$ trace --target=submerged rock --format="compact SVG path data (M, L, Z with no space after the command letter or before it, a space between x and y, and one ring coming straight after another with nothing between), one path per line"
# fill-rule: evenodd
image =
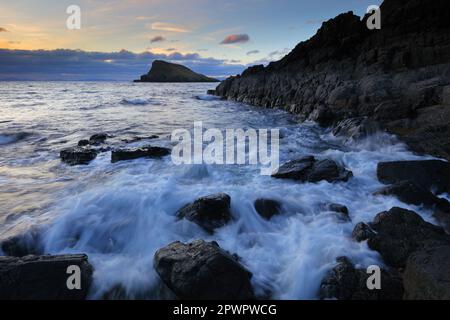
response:
M312 155L288 162L279 167L278 171L272 175L272 177L282 179L289 179L298 180L304 182L317 182L325 180L331 183L343 181L348 181L353 175L351 171L349 171L342 167L337 165L334 161L327 159L317 161Z
M231 199L229 195L223 193L219 193L200 198L190 204L188 204L181 208L176 214L179 219L184 218L197 224L208 232L213 233L215 229L219 228L227 224L232 218L230 207Z
M399 183L405 181L411 181L425 189L430 190L434 189L438 193L445 192L450 193L450 163L438 160L424 160L422 161L406 161L384 162L379 163L377 167L377 174L379 181L385 184L390 184Z
M426 248L414 253L408 258L403 276L405 291L405 299L426 300L450 300L450 246L435 246L437 247Z
M347 257L341 257L337 259L337 264L321 282L320 291L320 299L327 299L350 300L401 300L403 295L403 288L401 278L394 272L385 270L381 270L381 290L369 290L367 286L367 281L370 275L363 269L356 269L355 267Z
M252 274L234 259L232 255L221 249L216 242L206 242L202 240L198 240L188 244L184 244L180 242L175 242L157 251L154 257L154 265L155 269L165 284L181 299L198 300L244 300L253 299L254 295L250 281Z
M87 255L36 256L29 255L21 258L15 257L0 257L0 300L85 300L88 294L92 280L93 267L89 264ZM69 290L67 284L68 278L72 275L68 271L68 266L76 266L80 268L81 284L80 290Z
M369 225L374 232L368 232L366 227L357 226L354 230L354 238L360 241L368 240L368 245L371 249L379 252L388 265L398 268L404 268L408 257L413 253L423 248L441 245L450 245L450 235L446 234L444 230L423 220L419 215L412 211L400 208L392 208L390 211L379 213Z
M146 147L135 148L131 148L117 149L112 151L111 161L113 163L121 161L138 159L139 158L158 158L166 156L170 154L171 150L167 148L152 146L144 146Z
M97 155L97 151L94 150L89 148L83 147L73 147L62 150L60 153L60 157L62 161L70 165L84 165L88 164L93 160L95 159Z
M259 215L268 220L272 218L272 217L281 213L281 205L278 201L269 199L257 199L254 203L255 210L257 211Z

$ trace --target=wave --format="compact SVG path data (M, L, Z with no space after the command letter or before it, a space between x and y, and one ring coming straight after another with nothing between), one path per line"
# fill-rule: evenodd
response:
M153 104L153 105L157 105L160 104L151 99L142 99L138 98L132 99L128 99L124 98L121 102L122 105L134 105L141 106Z
M31 133L23 132L18 132L20 133L8 134L0 134L0 145L5 145L14 143L25 139L31 135Z
M221 100L221 98L220 97L204 94L200 94L202 95L198 95L194 96L194 100L195 99L203 101L210 101Z

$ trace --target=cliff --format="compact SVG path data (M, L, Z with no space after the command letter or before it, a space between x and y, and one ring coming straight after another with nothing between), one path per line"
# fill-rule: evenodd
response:
M184 66L177 64L170 63L163 61L159 60L155 60L152 65L151 69L146 75L141 76L140 80L135 80L135 82L219 82L218 80L211 78L201 74L196 73Z
M430 154L450 159L450 20L447 15L450 11L450 2L445 0L385 0L381 7L382 26L380 30L369 30L366 26L367 17L361 18L349 12L323 23L317 34L310 39L297 45L289 54L279 61L270 63L267 67L261 66L250 67L240 75L229 78L221 83L213 93L224 98L265 107L280 108L299 115L301 120L313 120L324 126L335 126L342 120L362 117L376 121L387 130L400 136L416 152Z

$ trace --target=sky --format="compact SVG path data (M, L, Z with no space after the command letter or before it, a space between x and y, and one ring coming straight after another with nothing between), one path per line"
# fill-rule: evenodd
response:
M0 80L132 80L147 72L155 58L183 64L198 72L221 79L241 72L245 67L255 64L264 64L281 58L294 48L296 44L313 36L323 22L343 12L351 11L360 16L364 15L369 5L379 5L382 0L220 0L22 0L18 1L0 0ZM81 10L81 29L69 30L65 24L70 15L66 11L70 5L77 5Z

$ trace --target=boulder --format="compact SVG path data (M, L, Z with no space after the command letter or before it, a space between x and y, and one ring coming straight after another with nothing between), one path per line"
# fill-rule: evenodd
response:
M20 257L30 255L39 255L43 253L43 249L40 243L41 239L42 230L34 228L22 234L19 234L9 238L5 239L0 242L0 251L4 254L8 256L13 256Z
M84 165L88 164L93 160L95 159L97 155L97 151L94 150L89 148L83 147L73 147L62 150L60 153L60 157L62 161L70 165Z
M337 165L334 161L327 159L317 161L312 155L295 160L290 161L280 166L276 173L273 174L272 177L282 179L291 179L306 182L317 182L325 180L331 183L343 181L348 181L353 175L351 171L349 171L342 167Z
M385 184L392 184L407 181L411 181L425 189L429 190L434 189L437 193L450 192L450 163L438 160L425 160L421 161L408 161L382 162L377 165L377 174L379 181Z
M270 220L272 217L281 213L281 205L278 201L270 199L258 199L254 202L254 206L259 215L268 220Z
M180 242L175 242L157 251L154 257L154 267L164 283L173 291L178 298L192 300L244 300L253 299L254 295L250 280L252 275L249 271L236 261L234 257L227 252L220 248L216 242L206 242L202 240L198 240L188 244L184 244Z
M152 146L144 146L146 147L135 148L131 148L117 149L112 151L111 161L113 163L121 161L138 159L139 158L158 158L166 156L170 154L171 150L167 148Z
M229 195L223 193L219 193L200 198L191 203L184 206L176 213L177 217L181 219L184 218L197 224L208 232L213 233L215 229L219 228L227 224L232 218L230 207L231 199Z
M360 242L364 241L375 236L375 232L370 228L370 226L362 222L361 222L355 225L352 233L352 237L355 241Z
M327 299L350 300L401 300L403 295L403 288L401 278L394 271L381 270L381 290L369 290L367 286L367 281L370 275L363 269L356 269L352 262L346 257L341 257L337 259L337 264L321 282L320 291L320 299Z
M103 133L98 133L100 134L95 134L90 137L89 140L89 144L94 145L99 145L105 143L106 140L109 136L107 134Z
M0 300L83 300L87 297L92 280L93 267L89 264L87 255L36 256L31 255L23 257L0 257ZM80 268L81 284L81 288L70 290L67 285L68 279L72 273L68 273L68 266L76 266Z
M408 258L403 276L405 292L405 299L424 300L450 300L450 246L435 246L437 247L425 248L414 253Z
M379 213L369 225L374 232L363 232L359 231L368 229L357 224L353 232L355 238L360 241L368 240L368 245L371 249L379 252L387 264L393 267L400 268L404 268L408 257L414 252L426 247L430 247L440 245L450 245L450 235L446 234L444 230L423 220L419 215L412 211L395 207L388 211Z
M90 144L89 140L81 140L78 142L78 146L80 147L84 147L89 145Z

